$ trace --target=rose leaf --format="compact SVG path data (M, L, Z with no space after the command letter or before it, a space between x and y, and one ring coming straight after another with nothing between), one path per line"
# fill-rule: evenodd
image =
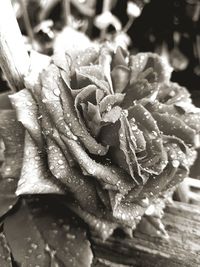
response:
M1 232L0 235L0 266L8 267L12 267L13 266L11 260L11 254L10 249L7 243L5 236L3 232Z

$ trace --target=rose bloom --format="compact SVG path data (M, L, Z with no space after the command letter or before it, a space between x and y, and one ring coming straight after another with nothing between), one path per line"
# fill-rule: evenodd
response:
M41 73L39 82L32 86L27 83L27 88L10 96L11 102L17 114L17 118L22 124L25 129L24 154L20 178L17 191L17 195L30 194L43 194L50 193L63 194L67 196L66 204L79 215L105 238L113 232L115 228L120 227L127 231L134 229L149 206L157 199L180 182L189 174L189 170L196 157L195 149L199 147L200 110L191 103L190 95L186 89L170 81L171 69L165 61L160 56L150 53L140 53L136 55L130 55L124 50L120 48L115 49L110 44L95 48L89 48L72 56L66 54L61 57L53 57L48 67Z

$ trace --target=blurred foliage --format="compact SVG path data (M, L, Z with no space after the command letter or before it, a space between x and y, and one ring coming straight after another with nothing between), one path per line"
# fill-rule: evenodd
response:
M167 57L174 69L172 79L191 90L199 90L198 85L200 82L200 2L197 0L128 0L121 1L117 0L53 0L12 0L13 6L23 35L30 36L25 38L26 43L29 44L29 49L33 48L40 52L47 54L52 54L53 50L53 42L57 35L66 25L66 18L68 15L68 22L72 27L85 33L92 39L101 38L109 39L112 34L116 31L123 31L119 38L125 39L133 53L150 51L158 53ZM26 9L31 29L27 25L25 10ZM31 30L34 40L30 40ZM106 4L108 9L105 13ZM68 11L66 8L68 2Z

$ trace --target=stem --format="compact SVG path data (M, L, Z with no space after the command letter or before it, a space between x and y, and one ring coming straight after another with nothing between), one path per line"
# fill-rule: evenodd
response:
M65 25L68 25L69 27L70 23L70 17L71 11L70 4L70 0L63 0L63 4L64 16Z
M0 1L0 65L10 86L12 90L17 91L24 88L24 76L28 73L30 63L28 54L18 25L10 0Z
M123 32L127 33L130 28L132 25L135 19L134 17L130 17L126 25L124 26L123 31Z
M29 16L27 11L27 7L25 2L23 1L25 0L19 0L20 4L22 9L24 22L27 34L29 36L32 46L34 42L34 35L30 21Z
M105 12L110 11L111 7L111 0L104 0L103 3L102 14ZM101 29L100 38L102 40L104 40L106 36L107 29L103 29L102 31Z

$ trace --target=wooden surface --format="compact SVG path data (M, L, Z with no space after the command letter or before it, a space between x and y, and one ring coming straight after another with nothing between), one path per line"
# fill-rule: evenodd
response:
M153 237L137 231L134 235L133 239L127 238L111 238L105 242L103 242L97 237L93 235L94 251L97 257L97 259L93 266L98 267L108 266L119 267L125 266L140 267L200 267L200 206L187 204L179 202L175 202L167 206L163 220L170 237L171 239L167 240L157 237Z

